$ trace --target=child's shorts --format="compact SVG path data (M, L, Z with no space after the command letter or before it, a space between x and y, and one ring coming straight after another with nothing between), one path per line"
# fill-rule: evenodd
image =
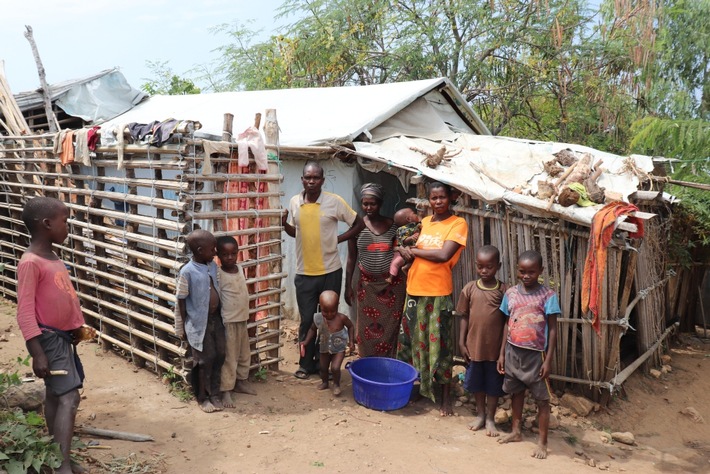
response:
M535 400L543 401L550 400L551 394L548 380L540 378L539 373L544 361L544 352L521 348L507 342L505 350L505 374L504 378L503 389L506 393L513 394L529 389Z
M465 390L470 393L485 392L487 396L496 397L504 396L503 385L504 376L497 371L497 361L471 361L468 366L463 386Z
M48 360L49 370L63 370L67 371L67 375L50 375L44 378L45 385L51 394L58 397L77 389L82 388L83 384L83 369L77 368L77 360L71 343L66 339L57 333L52 331L45 331L41 335L39 340L42 348Z

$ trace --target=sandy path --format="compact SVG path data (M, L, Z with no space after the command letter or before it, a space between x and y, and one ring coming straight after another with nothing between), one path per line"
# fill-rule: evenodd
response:
M522 443L501 445L481 432L473 433L465 427L471 420L471 411L464 406L455 408L457 416L440 419L436 406L425 400L394 412L376 412L356 404L352 397L349 374L344 374L343 395L339 398L316 390L317 378L301 381L290 375L295 367L296 348L290 343L284 350L287 359L280 372L270 372L265 383L254 383L258 396L240 395L236 408L213 414L201 413L194 403L183 403L170 394L159 378L147 370L138 370L118 355L103 352L96 343L79 345L87 376L78 422L99 428L151 434L155 442L143 443L96 439L111 450L89 450L92 456L103 460L135 453L141 460L163 456L162 472L173 473L292 472L399 472L446 473L469 472L594 472L600 469L616 472L657 472L666 470L708 472L709 423L710 385L707 380L694 392L705 401L694 406L705 413L706 424L687 425L685 441L671 429L667 435L658 425L661 417L671 424L678 417L685 422L674 403L655 393L649 393L644 384L627 389L631 402L615 402L610 412L589 420L562 417L562 427L550 433L550 456L546 461L530 458L536 436L528 430ZM4 302L0 307L0 331L9 341L0 343L0 364L5 367L25 350L14 317L14 306ZM705 349L692 355L673 355L703 377L685 373L680 362L670 380L658 381L641 375L641 380L663 387L684 376L681 384L708 378L710 360ZM600 433L592 425L626 431L626 422L637 425L637 447L602 443ZM649 409L649 404L673 407L666 412ZM631 391L642 394L640 405L635 405ZM676 393L679 405L689 404L689 400ZM585 465L588 458L594 459L595 468ZM91 472L104 472L93 467Z

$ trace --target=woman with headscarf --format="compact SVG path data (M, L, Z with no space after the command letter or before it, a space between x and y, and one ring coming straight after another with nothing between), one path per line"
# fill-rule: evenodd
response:
M356 342L361 357L378 356L394 357L395 353L405 294L405 279L401 272L388 284L389 269L393 256L397 228L392 219L381 215L380 211L384 195L383 187L374 183L365 183L361 189L361 206L364 213L365 227L356 238L349 241L349 251L346 272L345 300L350 305L355 305L356 313ZM355 274L356 281L352 282Z

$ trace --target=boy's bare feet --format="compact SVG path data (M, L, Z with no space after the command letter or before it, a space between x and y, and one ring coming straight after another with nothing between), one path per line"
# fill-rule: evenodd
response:
M224 408L234 408L235 406L233 400L229 391L224 391L226 392L222 392L221 398L222 397L221 401Z
M539 444L531 456L538 459L546 459L548 453L546 445L541 445Z
M512 442L517 442L522 441L522 434L518 431L514 431L509 434L500 438L498 441L499 443L504 444Z
M473 431L477 431L481 429L485 424L485 417L482 415L477 415L472 422L468 424L469 429Z
M256 395L256 392L248 381L244 380L237 380L237 381L233 390L235 393L239 393L251 395Z
M486 429L486 435L490 437L498 437L500 436L500 432L496 428L494 420L488 419L487 418L485 423Z
M337 397L338 396L341 394L341 389L339 385L334 385L333 388L333 395Z
M219 396L217 395L213 395L209 398L211 403L214 407L216 412L217 411L222 411L224 407Z
M216 411L216 408L212 404L209 399L205 399L203 402L199 403L199 406L202 411L206 413L212 413Z
M317 389L320 390L324 390L328 389L329 385L329 383L327 382L322 382L322 383L318 385Z

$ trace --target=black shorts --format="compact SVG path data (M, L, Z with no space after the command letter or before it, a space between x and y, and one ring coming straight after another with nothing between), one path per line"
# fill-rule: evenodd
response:
M551 394L549 383L547 379L542 379L539 375L545 356L544 352L521 348L506 342L505 353L505 373L503 389L506 393L513 394L529 389L535 400L542 401L550 400Z
M45 331L41 335L39 340L42 348L48 360L49 370L63 370L67 371L67 375L49 375L44 378L45 385L51 394L55 396L60 396L83 387L83 371L77 367L77 360L71 342L54 331Z
M496 397L504 396L503 385L504 376L497 371L497 361L471 361L468 366L464 382L464 389L470 393L485 392L487 396Z

